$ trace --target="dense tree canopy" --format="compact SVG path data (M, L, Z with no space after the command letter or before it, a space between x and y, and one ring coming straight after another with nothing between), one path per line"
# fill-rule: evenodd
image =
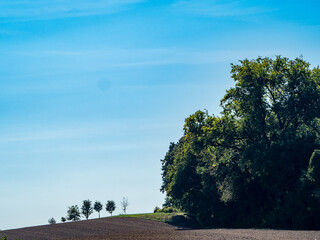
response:
M313 68L301 58L291 60L279 56L274 59L262 58L241 61L236 65L232 65L231 73L236 85L228 90L221 102L222 111L220 115L210 115L206 112L198 111L185 120L183 137L176 143L170 143L169 150L162 161L162 170L163 184L161 190L166 193L171 202L185 211L203 225L242 227L266 227L307 228L320 229L320 150L320 118L320 67Z

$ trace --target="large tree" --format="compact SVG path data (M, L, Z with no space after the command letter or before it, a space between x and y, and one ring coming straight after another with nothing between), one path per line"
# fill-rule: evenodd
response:
M83 203L81 210L82 214L86 217L87 220L89 217L93 212L93 210L92 205L90 200L84 200Z
M171 143L168 152L162 161L163 179L162 191L167 193L168 197L204 225L236 226L241 227L253 226L307 228L320 228L319 180L315 170L319 160L316 149L320 149L320 68L311 68L309 63L300 58L293 60L277 56L276 59L262 58L240 61L240 64L232 65L232 75L236 86L229 89L221 101L222 113L216 116L200 111L185 119L184 135L178 143ZM313 159L309 159L314 151Z

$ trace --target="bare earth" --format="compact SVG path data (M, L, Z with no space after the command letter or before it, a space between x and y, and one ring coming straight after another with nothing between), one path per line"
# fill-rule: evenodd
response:
M140 239L145 240L149 239L156 240L174 240L178 239L195 240L202 240L206 239L217 240L302 240L320 240L320 231L296 231L274 230L237 229L185 229L172 226L164 223L148 220L132 218L106 218L102 219L86 220L82 221L33 227L27 228L8 230L0 232L1 237L7 235L10 240L20 239L21 240L36 240L67 239L79 239L84 240L88 239L123 240L127 240Z

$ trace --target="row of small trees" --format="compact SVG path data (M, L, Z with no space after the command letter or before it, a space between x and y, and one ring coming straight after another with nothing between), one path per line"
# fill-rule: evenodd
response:
M89 200L84 200L81 209L81 213L78 206L74 205L68 208L67 215L67 217L62 217L61 220L62 222L66 222L67 220L72 221L79 221L81 218L81 214L87 219L89 219L89 216L93 213L94 209L99 215L99 219L100 217L100 212L102 211L103 207L102 203L100 201L96 201L92 206L92 202ZM106 211L108 212L112 215L116 208L116 203L112 200L108 200L105 207ZM129 205L128 198L124 197L123 198L121 202L122 209L125 215L128 205ZM51 218L47 221L51 224L55 224L56 222L55 218Z

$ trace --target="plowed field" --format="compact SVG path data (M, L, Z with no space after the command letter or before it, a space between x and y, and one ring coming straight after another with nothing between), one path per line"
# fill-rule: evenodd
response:
M67 239L78 239L84 240L89 239L96 240L100 239L111 240L132 240L136 239L169 240L181 239L192 240L202 240L206 239L217 240L291 240L320 240L320 231L301 231L267 230L241 229L185 229L172 226L164 223L148 220L132 218L102 218L104 219L87 220L58 224L33 227L1 231L0 236L8 235L9 240L21 239L19 240L36 240Z

